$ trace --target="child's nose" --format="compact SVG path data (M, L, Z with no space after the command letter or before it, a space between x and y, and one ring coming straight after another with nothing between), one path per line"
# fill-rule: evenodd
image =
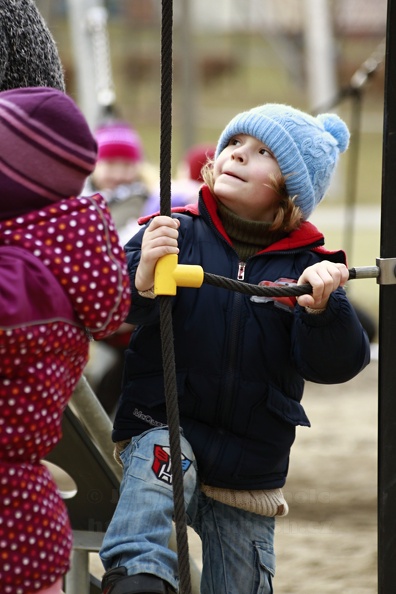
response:
M246 153L242 146L238 146L236 147L235 147L231 155L232 159L242 162L246 159Z

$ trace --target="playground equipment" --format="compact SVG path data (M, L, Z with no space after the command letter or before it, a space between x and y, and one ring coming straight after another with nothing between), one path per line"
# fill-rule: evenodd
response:
M394 387L396 383L396 367L392 360L396 322L396 257L396 239L393 222L396 218L396 202L393 196L396 179L396 36L391 34L396 25L396 0L388 0L385 60L385 81L382 208L381 221L381 252L375 266L350 270L350 278L376 278L380 288L378 460L378 594L393 594L396 581L396 567L394 555L396 549L395 518L396 486L396 407L394 399ZM105 435L109 438L111 430L108 419L97 408L98 404L88 387L82 379L65 415L64 439L48 458L53 463L62 462L62 466L67 472L66 461L78 486L76 497L66 500L75 534L75 544L72 570L66 581L66 594L85 594L81 577L85 575L87 593L89 585L87 562L88 551L97 550L102 536L114 508L119 481L119 471L109 457L109 444L102 441ZM170 182L172 71L172 0L163 0L162 44L161 137L161 214L170 214ZM177 398L173 377L171 345L170 299L184 275L173 261L170 268L177 271L176 276L172 272L171 289L164 288L161 280L156 279L155 290L160 296L163 335L167 338L163 347L165 381L171 438L171 455L174 460L180 459L178 442L179 434ZM196 586L192 579L198 574L189 558L183 507L179 504L182 493L182 474L174 463L175 516L176 520L176 542L180 561L181 593L190 594ZM179 286L200 286L201 282L224 283L230 279L215 278L199 270L193 272L194 281L188 271L189 284ZM282 288L282 295L301 294L293 291L309 292L309 286ZM84 423L83 402L82 394L89 394L86 416ZM97 585L91 580L91 592L100 592ZM252 290L245 284L243 289L240 284L231 290ZM99 484L99 492L94 491ZM97 502L93 499L96 492ZM78 573L78 591L76 582Z
M396 315L396 283L388 286L380 286L379 349L379 406L378 429L378 594L392 594L396 580L396 566L394 558L396 548L395 517L396 487L396 405L395 401L396 371L392 361L395 347ZM393 222L396 216L396 203L394 196L396 185L396 40L395 32L396 22L396 0L388 0L386 43L385 79L383 159L383 178L381 208L381 235L380 254L381 258L392 258L396 253L396 239Z
M105 531L113 515L117 502L122 470L113 457L113 444L111 440L112 423L84 376L79 381L64 415L62 423L63 437L44 462L52 471L65 500L73 530L73 550L70 570L66 577L64 586L66 594L101 594L100 580L89 572L89 553L99 551ZM194 560L190 558L193 594L199 594L200 572ZM170 548L175 550L176 545L174 532L171 537Z

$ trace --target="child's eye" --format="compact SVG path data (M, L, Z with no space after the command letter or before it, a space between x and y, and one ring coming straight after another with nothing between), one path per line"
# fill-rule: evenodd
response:
M239 139L234 137L235 138L231 138L228 144L228 146L237 146L237 145L241 144L241 143Z
M262 148L260 151L260 154L265 155L272 157L273 157L273 154L269 151L270 150L266 148Z

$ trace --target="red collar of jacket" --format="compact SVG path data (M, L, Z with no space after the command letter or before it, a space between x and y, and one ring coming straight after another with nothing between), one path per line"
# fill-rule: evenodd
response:
M286 237L276 242L258 253L266 253L276 251L290 251L312 245L312 250L318 253L329 255L337 254L341 256L342 260L346 263L346 253L342 250L335 250L331 251L324 247L324 236L313 224L307 221L303 221L298 229L295 230ZM189 214L193 216L201 216L200 207L201 201L208 211L209 215L217 230L230 245L233 245L219 217L215 199L207 186L203 185L200 191L200 200L195 203L173 208L171 209L172 213L180 213ZM138 221L140 225L147 223L152 217L161 214L157 212L149 216L141 217Z

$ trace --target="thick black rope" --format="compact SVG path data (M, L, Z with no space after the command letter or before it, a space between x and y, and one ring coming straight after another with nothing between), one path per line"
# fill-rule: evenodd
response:
M210 285L250 295L273 297L277 297L298 296L312 293L312 287L309 283L298 285L293 283L274 286L266 286L251 284L221 276L204 272L203 282ZM348 269L349 275L349 280L360 278L378 278L380 274L380 269L376 266L366 266L368 267L352 268Z
M172 0L162 0L162 19L161 42L161 100L160 169L160 211L162 215L171 216L171 159L172 137L172 94L173 72L172 43L173 17L173 4Z
M295 284L272 286L264 286L246 283L221 276L208 273L204 273L204 278L203 282L210 285L250 295L273 297L298 296L311 293L312 291L312 287L309 283L300 285Z
M191 594L191 577L190 570L187 528L185 510L183 477L181 452L179 413L178 402L172 319L172 298L167 296L160 296L160 321L166 407L169 432L174 509L174 517L178 558L179 582L179 589L181 594ZM162 0L161 55L161 126L160 149L160 213L167 216L171 216L171 148L172 126L172 91L173 71L172 48L173 16L173 0Z

